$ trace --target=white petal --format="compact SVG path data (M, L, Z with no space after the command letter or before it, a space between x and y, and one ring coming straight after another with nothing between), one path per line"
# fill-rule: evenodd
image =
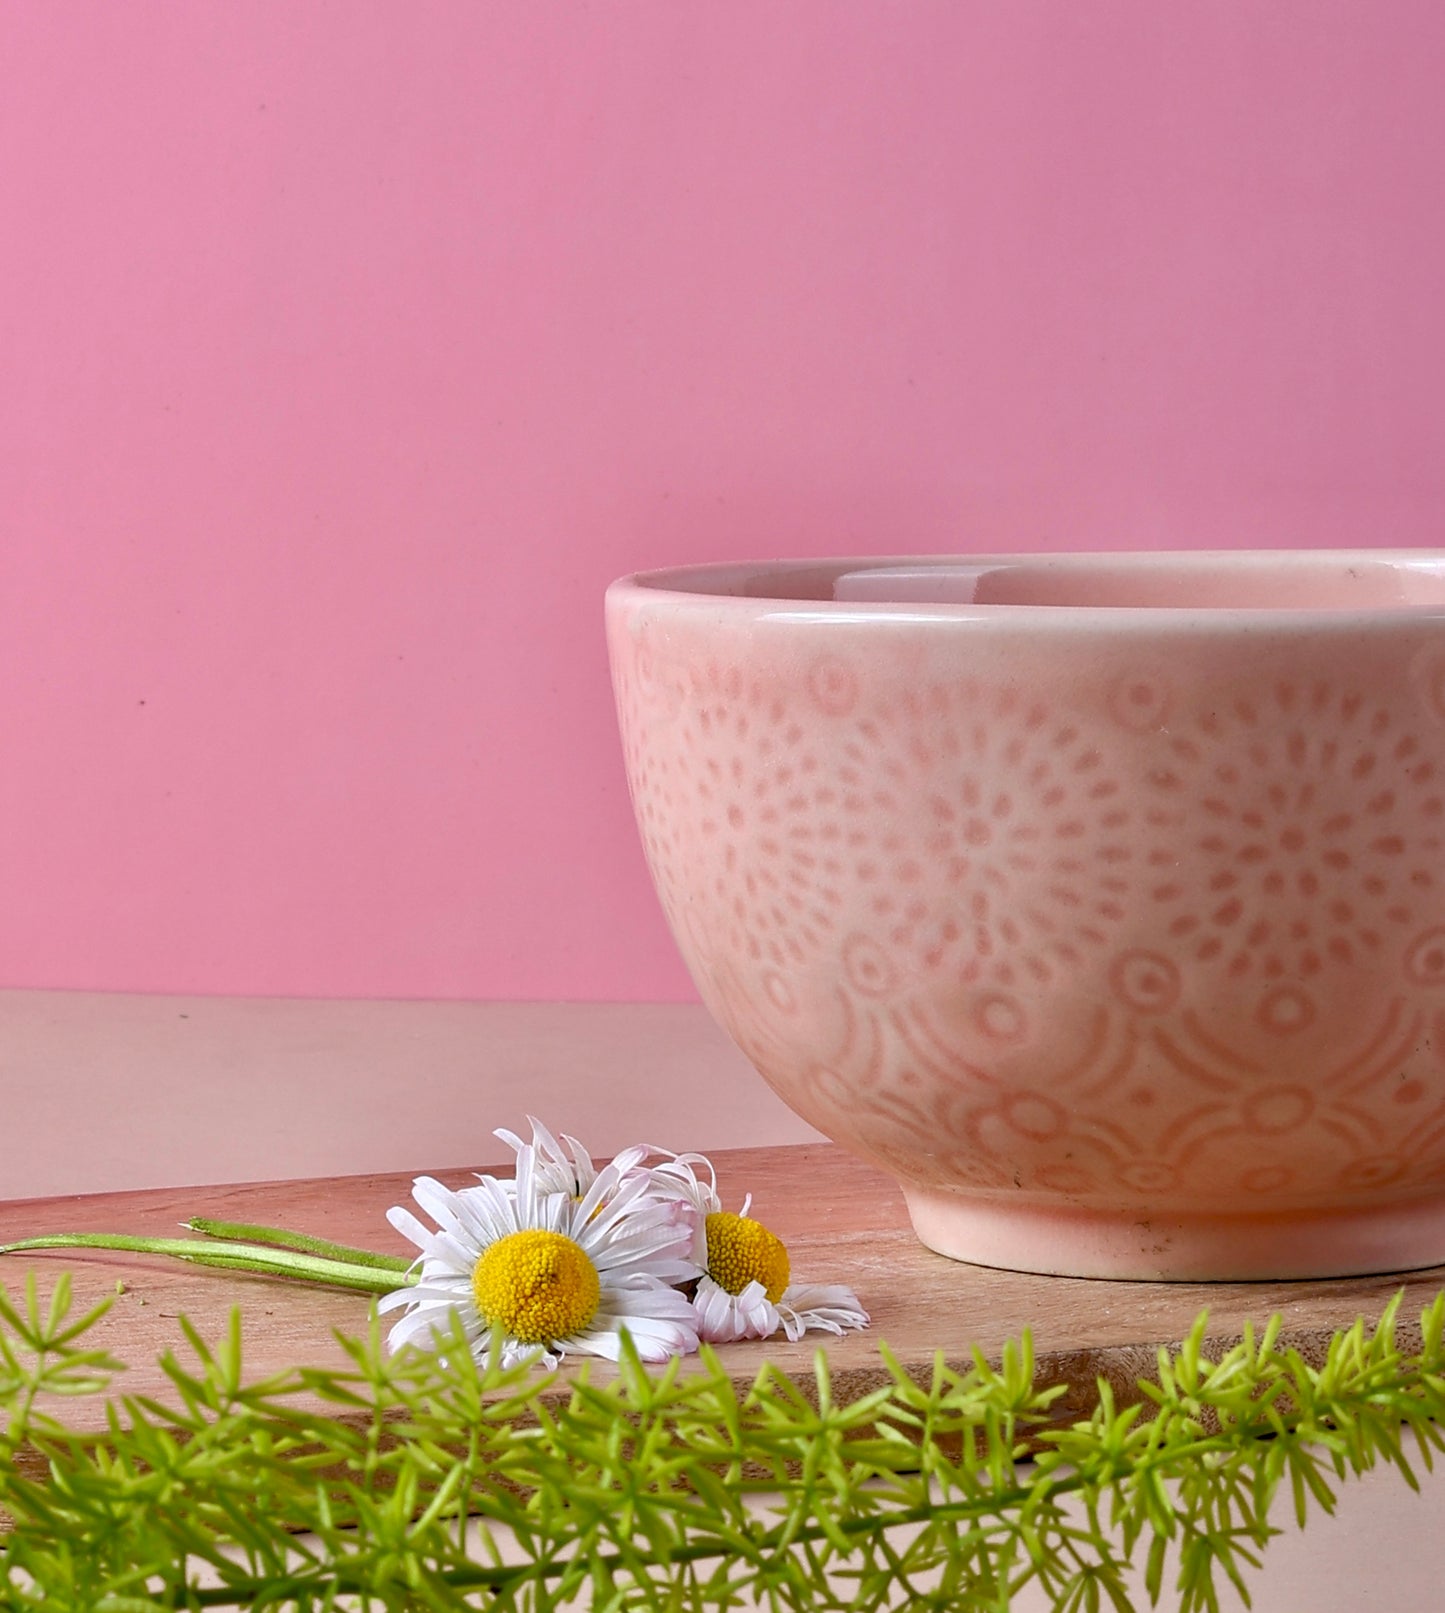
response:
M576 1192L580 1195L586 1192L595 1179L596 1171L588 1151L579 1140L563 1133L560 1141L570 1155L571 1164ZM564 1157L560 1148L559 1156Z
M589 1355L616 1362L621 1358L621 1344L620 1335L616 1330L593 1328L567 1339L563 1347L565 1352Z
M756 1338L771 1337L781 1326L781 1318L777 1308L767 1298L766 1290L761 1282L755 1280L749 1283L735 1299L736 1314L746 1331L741 1336Z
M503 1342L500 1360L503 1367L508 1368L527 1362L550 1370L555 1369L560 1358L559 1354L532 1344L524 1344L514 1340L508 1339Z
M624 1287L604 1289L600 1303L600 1310L612 1315L635 1317L652 1317L689 1326L693 1324L694 1312L692 1302L676 1289L661 1284L638 1281Z
M515 1201L510 1185L490 1177L479 1177L476 1183L458 1191L456 1212L471 1237L475 1238L479 1251L520 1228Z
M528 1217L536 1201L537 1193L535 1182L535 1151L529 1147L524 1147L518 1154L516 1167L514 1197L519 1226L528 1227L532 1225Z
M620 1205L616 1202L617 1177L611 1176L609 1166L595 1178L585 1193L572 1205L573 1236L580 1242L586 1237L595 1242L601 1241L620 1216L625 1214L627 1201L625 1197Z
M629 1338L639 1357L646 1362L661 1362L672 1358L696 1353L700 1343L695 1317L690 1314L685 1318L663 1318L652 1315L621 1316L604 1320L599 1317L576 1344L583 1352L600 1354L611 1360L620 1359L623 1336ZM567 1349L574 1347L574 1341L567 1341Z
M695 1352L698 1342L696 1319L691 1302L680 1292L654 1279L636 1276L619 1283L604 1277L598 1312L588 1329L558 1344L565 1350L619 1359L621 1330L629 1333L642 1360L661 1361L675 1355Z
M842 1285L790 1285L782 1297L779 1308L786 1334L790 1341L796 1341L807 1330L818 1330L840 1335L848 1330L865 1327L869 1321L868 1313L862 1308L852 1290Z
M631 1176L654 1150L648 1145L635 1145L619 1152L610 1162L624 1178Z
M646 1192L647 1181L639 1175L624 1180L623 1174L614 1161L600 1172L575 1208L575 1220L580 1232L584 1230L595 1241L604 1240L612 1227L633 1209Z
M569 1155L566 1145L568 1139L559 1140L537 1117L528 1115L528 1121L532 1131L531 1151L533 1155L535 1176L539 1189L548 1192L563 1192L570 1198L577 1193L579 1179L577 1161Z
M695 1230L691 1220L693 1212L686 1206L649 1205L616 1223L603 1235L590 1224L578 1229L578 1241L600 1273L646 1273L670 1283L687 1282L701 1275L703 1267L695 1258Z
M386 1213L386 1218L391 1226L424 1252L434 1235L433 1231L422 1224L409 1210L401 1206L393 1206Z
M566 1155L562 1146L552 1132L536 1117L529 1114L527 1120L532 1132L532 1147L537 1156L555 1161L565 1161Z
M457 1194L433 1178L421 1177L414 1181L412 1189L413 1200L441 1229L454 1232L461 1231L462 1225L456 1204Z
M419 1282L398 1289L384 1297L385 1308L393 1308L398 1294L404 1296L411 1304L418 1304L429 1302L443 1304L455 1308L464 1308L472 1305L470 1285L450 1277L440 1279L431 1277L424 1273Z
M722 1206L716 1187L716 1175L710 1160L703 1154L672 1154L650 1169L652 1189L658 1196L682 1199L704 1215L720 1211ZM706 1169L708 1178L705 1183L698 1174L699 1168Z
M470 1238L454 1237L446 1233L436 1233L432 1239L425 1254L424 1269L429 1271L433 1266L455 1276L469 1280L482 1251Z
M540 1200L538 1222L542 1228L570 1237L575 1203L570 1193L550 1193Z
M719 1342L731 1337L733 1310L732 1297L710 1279L704 1278L695 1290L692 1302L697 1317L700 1337L706 1342Z
M765 1338L777 1331L781 1320L776 1309L767 1299L762 1283L752 1281L736 1296L730 1295L709 1276L699 1281L692 1303L698 1318L698 1333L705 1342L725 1343L748 1338Z
M405 1314L392 1325L388 1337L389 1348L394 1352L409 1343L433 1349L443 1346L451 1336L454 1320L460 1314L464 1332L475 1351L476 1340L487 1332L474 1310L469 1314L450 1304L425 1302Z
M621 1358L621 1334L626 1331L642 1360L652 1362L665 1361L673 1356L694 1353L698 1344L697 1333L690 1323L664 1321L653 1318L634 1317L619 1321L616 1327L595 1327L564 1342L565 1351L594 1355L615 1361Z
M403 1207L394 1207L386 1213L390 1224L419 1247L428 1262L440 1262L458 1274L469 1274L480 1252L480 1246L457 1213L459 1195L426 1178L421 1178L414 1186L413 1192L419 1202L439 1223L441 1230L434 1232Z
M378 1313L384 1314L401 1306L414 1304L413 1291L409 1288L402 1288L378 1297L377 1302Z

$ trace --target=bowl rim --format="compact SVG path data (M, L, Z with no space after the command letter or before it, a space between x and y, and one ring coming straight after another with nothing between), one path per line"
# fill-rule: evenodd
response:
M1445 619L1445 548L1325 548L1042 551L1003 551L984 553L882 554L704 562L639 570L617 578L605 591L608 613L647 602L674 611L698 610L776 621L977 622L1167 627L1194 622L1216 627L1232 622L1251 627L1351 627ZM902 571L1033 572L1056 578L1083 577L1106 569L1134 577L1212 575L1240 578L1251 572L1334 576L1354 568L1438 577L1440 598L1351 604L1080 603L913 600L820 597L815 593L770 591L791 579L810 579L815 588L849 573Z

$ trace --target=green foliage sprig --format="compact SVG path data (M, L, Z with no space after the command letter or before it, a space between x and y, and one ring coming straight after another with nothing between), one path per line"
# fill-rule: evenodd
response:
M628 1357L610 1381L550 1379L527 1370L473 1365L460 1332L446 1355L385 1354L375 1320L365 1340L345 1340L346 1369L300 1369L251 1385L244 1378L240 1317L212 1344L184 1322L184 1354L161 1359L172 1392L165 1401L114 1392L118 1362L86 1341L102 1309L75 1317L64 1278L44 1305L32 1278L19 1304L0 1289L0 1531L3 1590L11 1608L132 1613L161 1608L256 1607L726 1609L749 1599L776 1609L1003 1608L1032 1581L1065 1613L1134 1609L1174 1584L1183 1613L1213 1608L1223 1578L1242 1588L1272 1534L1271 1502L1288 1495L1298 1520L1333 1507L1337 1482L1385 1462L1414 1486L1442 1443L1436 1420L1445 1409L1445 1295L1423 1312L1418 1351L1397 1348L1398 1297L1372 1330L1360 1323L1334 1338L1319 1369L1281 1345L1278 1318L1215 1361L1206 1358L1203 1316L1177 1351L1162 1351L1142 1403L1120 1408L1103 1384L1094 1416L1064 1427L1050 1420L1062 1388L1036 1386L1029 1339L957 1372L939 1361L921 1385L883 1348L887 1385L846 1405L835 1397L822 1351L806 1384L767 1367L740 1393L714 1355L653 1370ZM80 1433L39 1408L48 1395L106 1395L105 1433Z

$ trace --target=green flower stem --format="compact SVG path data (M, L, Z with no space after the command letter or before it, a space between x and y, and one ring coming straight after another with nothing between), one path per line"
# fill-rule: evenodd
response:
M193 1264L276 1277L286 1277L360 1292L384 1294L415 1282L414 1275L280 1249L266 1249L242 1243L89 1233L44 1235L0 1246L0 1255L66 1249L105 1249L170 1256Z
M184 1223L186 1227L207 1237L294 1250L322 1258L395 1273L404 1273L414 1262L405 1257L372 1252L304 1234L271 1227L223 1221L200 1216L191 1218Z

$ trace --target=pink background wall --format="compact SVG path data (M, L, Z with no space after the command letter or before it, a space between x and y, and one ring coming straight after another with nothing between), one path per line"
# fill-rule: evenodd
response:
M1445 528L1445 9L1433 0L997 3L993 0L548 1L256 0L244 5L14 0L0 24L0 986L337 995L641 998L689 994L645 878L622 781L600 626L601 589L618 572L691 558L922 549L1440 542Z

